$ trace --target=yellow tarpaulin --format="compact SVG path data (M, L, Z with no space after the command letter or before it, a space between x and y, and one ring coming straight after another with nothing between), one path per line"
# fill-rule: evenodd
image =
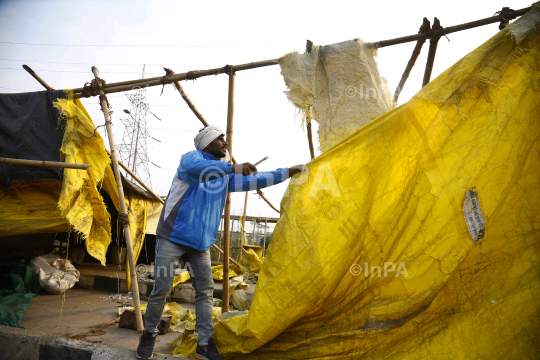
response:
M536 8L473 51L426 86L407 103L378 118L308 164L308 170L292 180L262 268L249 314L231 318L215 325L215 336L219 351L231 358L241 353L250 353L241 358L264 359L336 359L351 358L374 359L506 359L539 358L540 351L540 172L540 9ZM466 223L463 208L466 191L472 188L477 192L485 224L485 237L475 244Z
M103 140L95 129L95 125L79 100L58 99L55 105L62 114L61 124L64 128L64 136L60 151L62 160L66 162L92 164L88 170L64 169L62 181L28 182L11 183L9 195L2 199L2 205L0 209L0 227L3 236L50 232L63 232L71 229L81 233L85 240L88 253L105 264L105 255L111 240L111 230L110 215L98 190L102 188L109 194L117 210L121 210L116 182L110 165L111 161L105 149ZM155 218L161 211L161 203L151 200L132 190L124 188L125 197L131 224L131 232L136 258L140 253L146 231L148 217ZM7 185L3 183L2 188L6 187L4 192L7 193Z

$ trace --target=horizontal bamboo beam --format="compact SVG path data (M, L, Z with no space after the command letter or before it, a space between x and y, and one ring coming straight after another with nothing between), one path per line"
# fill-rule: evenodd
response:
M105 94L132 90L135 87L143 87L156 86L173 83L177 81L190 80L206 76L222 74L228 74L231 70L235 72L240 71L273 65L277 65L277 59L255 62L232 66L227 66L213 69L205 70L190 71L185 73L175 74L171 76L166 76L133 80L109 84L105 84L103 90ZM74 98L89 97L98 95L98 90L91 90L86 94L82 95L84 88L73 88Z
M0 158L0 163L29 166L43 167L64 168L76 169L85 170L89 168L92 164L81 164L60 162L48 161L30 160L7 158Z
M22 65L23 68L33 77L43 86L49 91L51 91L54 89L51 87L38 75L28 66L26 65Z
M119 160L118 159L118 164L130 175L145 189L152 195L160 202L164 205L164 201L156 194L141 180L124 164ZM107 155L111 156L111 154L105 147L105 151L109 154Z
M433 31L432 34L434 35L443 36L452 33L486 25L493 23L510 20L506 14L502 14L500 15L494 16L475 21L453 26L444 28L439 31ZM393 45L420 40L425 34L415 34L407 36L388 40L372 43L375 47L380 48ZM532 9L533 6L513 11L514 18L518 17L525 14Z

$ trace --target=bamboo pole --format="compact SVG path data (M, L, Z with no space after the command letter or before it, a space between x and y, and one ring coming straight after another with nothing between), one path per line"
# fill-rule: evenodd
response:
M38 75L28 66L26 65L22 65L23 68L32 76L43 86L49 91L51 91L54 89L51 87Z
M241 232L240 236L239 249L238 260L239 262L242 258L243 254L242 253L243 240L244 238L246 233L245 228L245 218L247 210L248 195L249 193L247 190L245 193L245 201L244 205L243 214L241 222Z
M223 312L229 312L229 241L230 235L228 226L227 226L230 220L230 215L231 195L228 191L225 206L225 223L226 225L225 229L223 276ZM234 103L235 77L235 71L233 67L230 67L229 78L228 101L227 126L226 140L228 144L228 150L231 155L233 154L233 125Z
M18 165L30 166L43 167L64 168L85 170L89 168L92 164L84 164L68 163L51 161L31 160L18 159L8 158L4 158L0 157L0 163Z
M213 244L212 246L217 250L221 253L220 254L224 255L224 251L217 246L218 245ZM240 265L233 259L229 256L229 260L238 266Z
M139 178L124 164L119 160L118 159L118 164L134 179L146 190L152 195L156 198L155 199L164 204L164 201L156 194ZM112 157L111 153L105 148L105 150L108 154L108 155Z
M221 233L220 239L220 243L218 247L222 247L223 245L223 221L220 217L220 230L218 230L218 237ZM221 256L222 252L219 252L218 255L217 261L220 262L221 260Z
M170 76L158 77L143 79L132 80L118 83L105 84L103 91L106 94L132 90L134 87L142 87L157 86L172 83L176 81L191 80L206 76L215 75L222 73L228 73L231 66L222 67L213 69L193 71L177 74ZM277 59L268 60L233 66L235 71L239 71L268 66L275 65L277 64ZM84 88L78 88L73 90L74 95L73 98L89 97L98 95L97 90L91 90L87 93L83 94Z
M313 159L315 158L313 142L312 137L312 125L310 120L306 125L307 130L307 134L309 147L311 159Z
M265 219L265 230L263 240L263 249L262 254L263 252L263 257L265 256L266 248L266 244L267 228L267 219Z
M252 241L252 245L255 245L255 236L256 230L257 220L253 220L253 226ZM249 242L248 243L249 245Z
M435 33L435 35L432 35L430 39L430 44L423 81L422 86L423 87L429 83L430 81L432 71L437 48L438 42L441 36L437 34L444 28L440 25L440 21L435 17L432 29Z
M266 201L272 208L274 210L279 213L281 212L276 208L276 207L272 205L268 199L264 196L263 192L259 189L257 191L258 195Z
M439 36L441 36L456 32L461 31L494 23L514 19L526 13L532 9L532 6L525 8L513 11L513 17L509 19L507 15L503 14L482 19L475 21L462 24L445 28L438 33ZM379 48L419 40L422 38L423 34L416 34L403 37L371 43L376 47Z
M399 96L402 91L406 81L417 59L426 40L429 35L428 33L430 29L430 23L428 19L424 16L423 22L419 30L419 34L423 34L425 36L418 40L405 70L398 86L396 89L394 96L394 101L397 103Z
M188 106L205 127L210 125L209 124L204 118L200 112L198 111L193 103L189 98L185 92L179 81L174 81L173 84L174 86L180 94ZM163 69L166 71L166 76L170 76L174 75L174 71L170 69L166 68Z
M116 153L111 122L108 110L108 102L102 90L100 88L100 97L101 109L104 115L111 153L113 169L117 184L117 188L120 201L121 213L127 215L127 210L124 195L123 187L120 174L119 165ZM137 277L135 270L135 266L133 249L129 222L123 226L128 256L132 287L133 297L135 308L136 319L139 336L142 336L143 327L143 323L141 311ZM97 68L93 66L92 69L95 79L99 79L99 72Z

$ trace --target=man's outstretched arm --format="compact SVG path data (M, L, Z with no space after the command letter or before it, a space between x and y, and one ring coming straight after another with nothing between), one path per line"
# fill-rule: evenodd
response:
M248 175L236 174L229 174L229 183L228 192L238 192L255 190L278 184L293 176L293 175L302 171L302 165L298 165L290 168L281 168L274 171L266 172L260 172Z

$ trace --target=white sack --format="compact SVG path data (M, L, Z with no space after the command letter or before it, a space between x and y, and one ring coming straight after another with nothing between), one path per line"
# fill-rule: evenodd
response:
M369 47L360 39L324 46L314 46L311 53L300 54L296 52L288 54L278 60L285 83L289 90L285 92L289 100L304 112L308 112L308 116L319 123L319 133L320 149L324 152L355 132L373 120L395 107L395 103L389 90L385 79L380 76L374 56L375 50ZM311 113L307 110L311 106Z
M62 258L57 254L47 254L32 259L29 264L31 266L36 270L39 280L40 288L51 294L61 294L65 291L72 288L75 283L79 281L80 274L71 263L70 261Z

